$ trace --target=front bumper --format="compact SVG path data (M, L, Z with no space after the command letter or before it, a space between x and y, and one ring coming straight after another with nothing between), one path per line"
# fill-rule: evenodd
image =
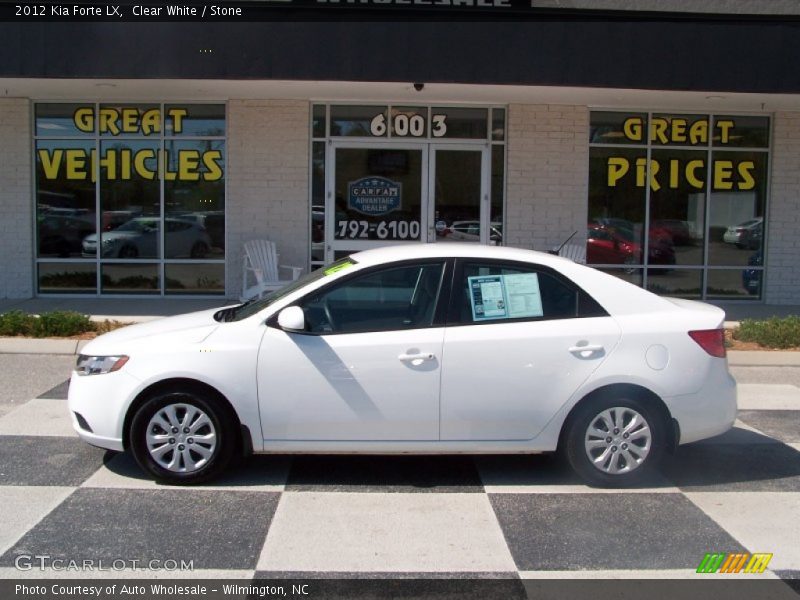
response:
M123 430L125 415L129 406L137 394L140 382L123 370L101 375L80 376L73 372L70 382L68 398L68 405L74 429L83 440L92 445L118 451L124 450L123 441Z

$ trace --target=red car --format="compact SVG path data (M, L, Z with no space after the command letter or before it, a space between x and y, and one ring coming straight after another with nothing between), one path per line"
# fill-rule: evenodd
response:
M633 265L642 264L643 256L641 244L633 239L629 231L599 224L590 223L588 227L587 244L587 264L620 264ZM675 265L674 247L668 239L660 236L651 236L648 257L649 264L658 265ZM628 271L633 272L632 266Z

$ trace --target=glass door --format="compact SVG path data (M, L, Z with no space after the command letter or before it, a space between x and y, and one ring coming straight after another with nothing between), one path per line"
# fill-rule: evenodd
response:
M382 145L349 143L332 144L328 168L326 224L327 234L326 263L350 253L394 243L427 241L429 212L427 200L428 171L427 144L380 144Z
M431 145L430 154L428 215L429 219L428 242L474 242L488 244L498 244L500 240L489 225L488 184L488 153L485 147L446 145Z

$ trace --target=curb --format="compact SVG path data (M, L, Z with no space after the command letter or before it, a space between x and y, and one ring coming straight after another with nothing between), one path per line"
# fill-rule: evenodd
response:
M39 354L62 355L77 355L90 340L80 340L45 338L37 339L30 338L0 337L0 354ZM729 366L777 366L800 367L800 352L788 351L727 351Z

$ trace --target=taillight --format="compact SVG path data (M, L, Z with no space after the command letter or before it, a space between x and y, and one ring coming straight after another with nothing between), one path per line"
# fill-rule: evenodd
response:
M715 357L722 358L726 357L726 349L723 329L712 329L708 330L696 330L688 332L689 336L710 355Z

